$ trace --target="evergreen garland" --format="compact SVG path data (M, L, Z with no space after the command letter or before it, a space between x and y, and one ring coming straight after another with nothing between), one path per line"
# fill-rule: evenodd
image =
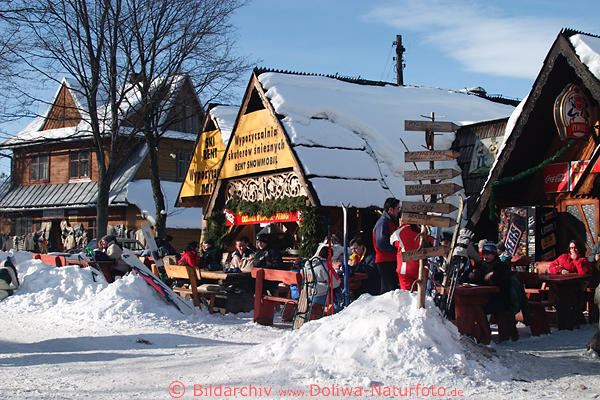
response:
M317 207L305 206L302 210L302 219L298 233L301 241L299 248L300 255L309 259L315 253L322 238L324 238L327 234L327 218L323 212L323 208Z
M307 200L307 196L299 196L297 197L290 197L267 200L268 201L260 201L252 202L235 198L231 198L226 204L225 207L231 212L236 214L259 215L268 218L272 216L277 212L288 212L301 210L306 206Z
M299 236L301 241L299 250L301 255L305 257L311 257L315 252L322 238L326 236L327 232L327 219L321 207L307 206L308 200L306 196L299 196L274 199L263 201L252 202L235 198L229 199L224 207L234 214L260 215L267 218L271 217L277 212L290 212L300 210L302 219L299 229ZM212 213L223 215L223 225L224 223L224 213Z
M227 244L225 241L227 234L226 215L222 212L213 212L211 216L207 218L207 230L206 237L213 239L215 243L215 247L222 249L226 248Z

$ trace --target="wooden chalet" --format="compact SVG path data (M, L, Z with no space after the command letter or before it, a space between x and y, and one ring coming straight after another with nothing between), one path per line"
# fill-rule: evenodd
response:
M12 168L10 184L1 191L0 206L0 233L7 235L26 235L38 230L43 222L51 222L50 237L50 250L62 250L60 222L65 220L71 225L81 224L90 239L96 236L95 220L98 172L96 155L93 149L92 137L86 121L86 111L76 86L64 78L45 115L37 118L23 130L0 144L0 148L12 150ZM187 167L192 155L194 141L200 129L203 116L203 110L188 77L182 76L174 79L165 101L171 102L171 106L167 108L169 115L163 117L174 121L165 131L159 144L160 176L166 198L168 212L172 213L180 183L184 180ZM123 227L122 231L139 229L143 220L142 215L153 215L154 207L150 188L148 150L142 136L129 134L125 132L118 145L130 149L119 162L119 166L110 186L109 213L109 225ZM171 224L172 218L167 217L167 230L174 238L174 246L181 248L190 240L199 236L201 223L201 212L190 209L187 216L178 215L188 221L185 225ZM123 131L134 129L137 112L134 100L122 112L128 122L123 124ZM151 202L140 206L139 197ZM134 194L131 184L136 184ZM135 93L129 96L130 101Z
M494 240L500 226L500 238L517 254L528 254L538 260L550 260L567 251L568 240L576 239L589 250L598 242L600 188L598 180L600 149L599 129L600 103L600 37L567 29L560 32L550 50L529 95L514 112L508 122L506 139L491 170L470 221L483 236Z
M404 163L403 154L406 149L400 139L413 151L420 149L424 142L424 134L403 131L404 121L435 111L460 125L507 117L514 107L493 102L474 95L440 89L398 85L357 79L290 73L256 69L252 74L220 166L217 179L206 210L206 215L225 212L232 237L243 234L251 237L267 224L276 224L278 233L284 232L281 247L295 247L299 240L298 228L301 223L301 205L296 209L275 209L271 216L255 213L233 212L225 207L233 201L259 205L268 203L281 204L286 200L305 199L305 205L320 207L328 212L323 222L329 225L332 233L342 238L342 204L349 206L348 231L350 236L362 232L366 239L370 239L372 227L379 215L375 212L388 196L405 200L403 171L414 167ZM455 136L451 132L438 140L436 148L449 149ZM456 167L456 161L439 163Z

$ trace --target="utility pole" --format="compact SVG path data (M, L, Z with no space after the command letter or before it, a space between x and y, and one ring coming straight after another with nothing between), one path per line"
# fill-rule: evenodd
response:
M393 44L396 46L396 55L395 59L396 63L396 69L397 85L403 85L403 69L404 65L403 60L403 54L406 49L402 46L402 35L396 35L396 40Z

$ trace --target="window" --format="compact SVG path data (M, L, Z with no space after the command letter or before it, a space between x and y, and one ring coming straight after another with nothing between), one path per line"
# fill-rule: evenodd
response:
M176 180L184 180L186 175L188 166L192 156L192 153L188 151L178 151L177 156L177 169Z
M37 155L32 157L31 161L30 170L30 181L44 181L48 180L48 171L49 159L48 155Z
M90 178L90 167L89 159L90 154L87 150L85 151L75 151L70 153L70 162L69 173L70 178Z

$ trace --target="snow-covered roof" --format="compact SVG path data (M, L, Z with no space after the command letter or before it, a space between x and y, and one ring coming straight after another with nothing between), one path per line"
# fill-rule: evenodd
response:
M239 106L219 105L214 107L209 110L209 114L218 129L220 130L222 139L224 146L227 146L234 126L237 115L239 111Z
M0 144L0 146L17 146L21 144L28 144L50 140L68 140L75 139L79 140L88 138L93 135L88 121L85 98L80 87L74 80L63 78L53 100L44 115L36 118L22 130ZM41 130L53 105L57 100L58 95L63 85L69 92L82 118L78 125L64 128ZM120 110L122 116L130 116L139 106L141 97L138 90L133 87L133 89L125 89L126 95ZM169 92L163 101L168 104L173 102L186 79L183 75L177 75L171 82ZM164 133L163 137L173 138L194 141L198 132L187 133L169 130ZM99 107L99 112L101 128L103 123L108 126L109 118L103 118L102 115L109 116L108 107L105 103ZM161 124L167 116L168 110L161 117ZM162 82L165 78L159 78L154 86ZM163 109L171 110L167 104ZM127 131L128 127L122 127L123 131Z
M161 180L161 186L164 197L167 216L166 228L179 229L201 229L202 225L202 208L188 207L175 207L178 197L179 190L181 186L181 182L173 182ZM126 197L128 202L136 205L140 210L143 217L147 219L154 225L156 217L155 207L150 180L144 179L129 182L127 186Z
M583 34L574 34L569 39L574 48L577 55L581 61L590 71L596 78L600 80L600 38Z
M493 102L482 98L457 91L426 87L359 84L322 76L312 76L270 72L263 72L258 78L277 114L283 116L281 122L289 137L291 144L308 179L315 190L321 204L325 206L339 206L340 201L355 207L381 206L385 198L392 196L405 200L403 171L415 169L413 165L404 162L405 143L410 151L424 151L424 132L408 132L404 130L404 120L423 120L434 111L437 120L450 121L460 125L507 117L515 107ZM439 150L449 149L455 137L454 132L435 135L435 148ZM436 162L436 168L458 168L456 161L446 162ZM421 163L418 169L429 169L429 164ZM453 180L462 186L460 175Z
M531 97L532 92L516 107L508 121L505 131L503 144L501 146L495 161L491 168L486 182L481 190L479 203L474 217L475 221L479 219L480 214L488 200L491 183L498 178L513 148L508 146L509 142L513 141L520 136L522 128L521 118L528 118L528 115L523 115L523 110L527 107L531 108L537 99ZM583 64L596 79L600 81L600 37L582 33L576 33L569 36L568 31L560 33L557 40L567 32L567 39L573 47L575 54ZM535 85L541 85L545 83L538 78ZM547 64L541 68L550 68ZM521 128L517 128L518 124Z

